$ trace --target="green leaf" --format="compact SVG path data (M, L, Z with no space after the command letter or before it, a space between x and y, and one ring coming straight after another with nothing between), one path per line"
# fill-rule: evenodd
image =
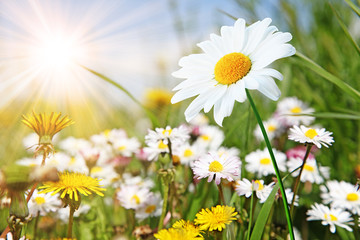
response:
M331 3L330 6L336 17L347 38L349 39L357 51L359 55L360 53L360 49L356 42L351 35L348 30L346 26L337 12L332 5Z
M279 189L279 183L277 183L272 190L270 194L265 202L262 207L257 217L257 222L256 220L252 233L250 240L261 240L268 217L274 202L275 196L277 192Z
M351 86L344 82L340 79L323 68L312 60L307 57L301 53L300 52L296 52L296 56L298 56L302 61L303 59L302 64L314 71L316 73L323 77L340 88L346 93L352 96L355 100L360 102L360 92L355 89Z
M351 0L345 0L345 1L352 9L360 18L360 8L355 5Z
M338 119L351 120L360 120L360 115L354 114L349 114L334 112L318 112L320 113L304 114L296 114L296 116L300 116L298 115L305 116L312 116L318 118Z

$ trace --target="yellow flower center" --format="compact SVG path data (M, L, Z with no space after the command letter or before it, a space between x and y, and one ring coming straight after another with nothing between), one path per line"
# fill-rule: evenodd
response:
M313 172L315 170L314 167L311 166L307 164L305 164L304 167L305 170L311 172Z
M299 113L303 110L299 107L295 107L289 110L293 113Z
M312 139L316 136L318 135L318 134L315 129L310 129L305 132L305 136L311 139Z
M215 160L216 161L211 162L209 166L209 171L212 172L221 172L223 169L223 165L219 162Z
M193 153L190 149L186 149L184 152L184 157L189 157L193 155Z
M136 205L137 204L140 204L140 199L136 194L132 196L131 200L135 200Z
M75 157L71 157L70 160L69 165L72 165L76 163L76 158Z
M205 141L209 141L210 140L210 136L206 135L204 135L200 136L201 139Z
M96 166L92 168L91 169L91 173L93 174L94 173L98 173L103 171L102 167Z
M145 212L149 214L155 211L156 207L155 205L150 205L146 207Z
M117 148L120 152L121 151L126 149L126 146L124 145L122 145Z
M235 52L236 53L231 53L224 56L216 63L214 72L215 78L218 82L225 85L229 85L234 83L246 76L249 71L250 71L251 65L251 60L246 56L244 54Z
M324 218L331 221L336 221L339 219L337 217L332 214L324 214Z
M41 205L45 203L45 198L43 197L37 197L36 196L35 201L38 205Z
M354 193L350 193L346 195L348 196L345 198L349 201L357 201L359 198L358 194Z
M172 129L166 129L164 130L163 130L162 134L165 135L166 135L166 132L168 136L170 136L172 132Z
M260 180L255 180L253 185L257 186L256 185L258 186L257 189L252 189L256 191L264 189L264 187L262 183L261 184Z
M272 161L268 158L264 158L260 160L260 164L265 165L269 165L271 162Z
M158 148L161 149L167 149L167 144L164 144L162 140L161 140L159 144L158 143Z
M107 130L103 130L105 131L103 132L106 137L109 137L111 130L109 129L105 129Z
M276 126L273 125L269 125L267 128L268 131L270 132L274 132L276 130Z

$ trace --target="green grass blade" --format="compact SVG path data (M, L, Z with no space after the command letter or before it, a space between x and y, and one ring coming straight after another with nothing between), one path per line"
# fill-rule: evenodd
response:
M358 45L354 39L349 32L346 26L337 12L332 5L331 3L330 6L336 17L347 38L348 38L353 45L357 51L360 56L360 49Z
M272 190L266 201L264 203L257 217L257 221L255 223L250 240L261 240L268 217L274 202L276 194L279 189L279 183L277 183Z
M349 120L360 120L360 114L350 114L334 112L317 112L319 113L305 114L289 114L289 116L293 115L296 116L312 116L318 118L338 119Z
M133 95L122 86L118 83L106 76L96 71L86 67L87 66L79 65L86 70L102 79L111 84L119 89L123 92L137 104L144 110L151 121L153 125L153 127L158 126L159 126L159 124L158 120L154 114L140 103Z
M307 67L315 72L340 88L346 93L352 96L355 100L360 102L360 92L341 80L341 79L335 76L323 68L312 60L307 57L299 52L296 52L296 56L303 60L302 63Z
M345 1L352 9L360 18L360 8L355 5L351 0L345 0Z

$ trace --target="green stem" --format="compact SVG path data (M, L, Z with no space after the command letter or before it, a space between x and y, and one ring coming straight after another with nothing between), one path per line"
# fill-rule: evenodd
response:
M359 222L358 218L359 220L359 215L355 215L354 218L354 231L355 239L360 239L359 228Z
M218 186L219 194L220 204L223 203L221 204L226 205L225 199L224 197L223 190L221 182L220 183Z
M253 215L253 210L254 196L255 192L253 191L251 195L250 208L250 213L248 226L247 239L248 240L250 240L252 221Z
M291 240L294 240L294 236L292 223L288 205L284 187L276 161L271 145L264 126L261 118L258 112L254 102L247 88L245 90L250 103L261 130L267 147L270 155L279 185L282 196L284 208L288 226L290 237Z
M67 238L72 239L72 234L73 218L75 210L75 209L72 205L71 203L69 206L70 210L69 211L70 215L69 213L69 218L68 229Z
M162 183L164 191L163 203L161 216L160 219L158 226L158 231L159 231L163 228L163 224L166 212L167 212L168 192L169 194L169 185L165 183L164 184L164 180L162 180Z
M310 153L311 149L313 145L314 144L309 144L307 147L305 155L303 159L303 162L300 168L300 170L299 174L296 179L293 190L293 196L291 204L290 209L291 216L293 216L294 203L295 203L296 196L300 182L301 177L304 167L306 163L306 161Z
M38 211L35 221L34 226L34 235L33 239L36 240L37 238L38 223L39 221L40 215L40 211Z

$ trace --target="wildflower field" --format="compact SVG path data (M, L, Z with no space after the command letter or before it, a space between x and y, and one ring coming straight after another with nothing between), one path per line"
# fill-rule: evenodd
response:
M0 239L58 240L63 239L96 240L158 239L162 240L221 239L262 240L327 239L360 240L360 83L358 79L360 66L360 0L307 0L201 1L195 2L176 0L147 2L138 0L130 6L130 1L89 1L86 5L73 1L36 1L19 0L0 3L0 155ZM167 33L162 7L164 1L173 26L176 45L166 43ZM163 52L155 65L137 43L159 41L147 50ZM156 23L145 18L142 26L136 25L145 13L149 15L159 13L161 21ZM197 23L194 16L210 12L215 21L203 20ZM29 8L34 15L25 15ZM128 15L133 10L139 14Z

